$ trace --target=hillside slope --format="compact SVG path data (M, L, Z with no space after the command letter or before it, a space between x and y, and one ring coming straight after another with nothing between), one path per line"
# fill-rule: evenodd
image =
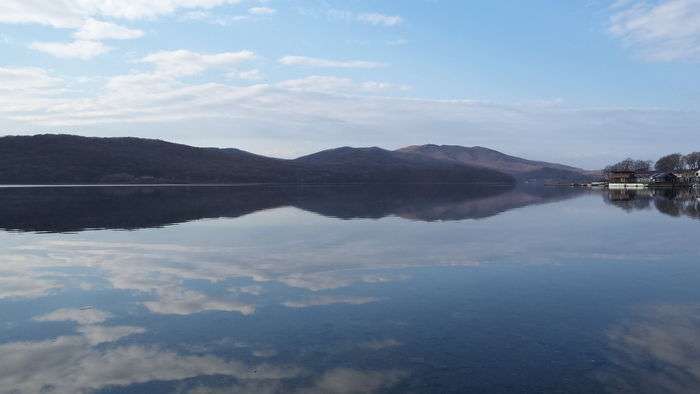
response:
M323 151L298 158L294 161L308 167L320 169L326 172L329 177L337 177L356 182L392 180L399 182L423 182L468 183L472 182L487 183L513 183L514 179L510 176L496 170L423 156L387 150L376 147L362 148L343 147Z
M489 168L509 174L520 180L555 180L559 181L563 180L576 181L591 179L595 174L589 171L574 167L560 164L529 160L505 154L495 150L478 146L472 147L467 147L452 145L437 145L430 144L409 146L399 149L395 152L410 154L458 163Z
M171 182L182 183L271 182L284 182L294 178L296 168L285 161L236 151L194 147L157 140L134 138L93 138L68 135L37 135L37 136L0 137L0 183L9 184L44 183L166 183Z

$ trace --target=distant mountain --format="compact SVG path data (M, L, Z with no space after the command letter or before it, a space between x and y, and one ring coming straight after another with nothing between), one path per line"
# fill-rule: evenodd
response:
M505 154L495 150L478 146L472 147L467 147L452 145L429 145L416 145L398 149L397 152L468 165L484 167L509 174L520 180L555 181L580 181L589 180L596 177L597 173L578 168L560 164L529 160Z
M0 184L23 184L162 183L401 183L434 183L438 182L465 183L485 182L494 183L514 183L514 178L501 172L469 165L375 148L342 148L321 152L294 160L277 159L258 155L236 149L200 148L157 140L136 138L94 138L66 135L34 135L0 137Z
M361 148L342 147L323 151L293 160L307 167L322 169L327 172L330 177L337 177L351 179L358 182L369 181L378 179L391 180L398 182L471 182L494 183L513 183L513 178L499 171L477 166L401 152L385 150L377 147Z
M38 135L34 136L12 136L0 138L0 183L7 184L49 183L201 183L254 182L284 182L295 178L296 168L285 161L251 154L243 151L208 148L199 148L157 140L134 138L92 138L68 135Z

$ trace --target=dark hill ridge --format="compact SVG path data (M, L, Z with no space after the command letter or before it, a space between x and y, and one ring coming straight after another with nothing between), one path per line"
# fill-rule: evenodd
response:
M342 147L326 150L299 158L293 161L311 167L321 169L333 176L348 176L359 177L358 181L365 181L378 176L382 179L389 179L399 182L432 182L457 183L463 180L465 171L469 173L472 181L483 183L513 183L513 178L501 172L486 168L395 151L391 151L376 147L361 148Z
M38 135L34 136L9 136L0 138L0 184L62 184L123 183L377 183L514 183L513 177L498 171L455 162L376 148L342 148L330 150L292 160L278 159L257 155L236 149L200 148L157 140L136 138L99 138L68 135Z
M294 177L296 168L285 161L251 154L241 151L194 147L157 140L136 138L95 138L66 135L37 135L37 136L0 137L0 183L11 184L44 183L48 184L63 183L153 183L160 182L191 183L262 182L284 182Z
M484 167L509 174L520 180L561 180L578 181L587 180L595 177L596 173L578 168L560 164L529 160L505 154L495 150L478 146L472 147L467 147L451 145L437 145L430 144L409 146L396 151L398 152L469 165Z

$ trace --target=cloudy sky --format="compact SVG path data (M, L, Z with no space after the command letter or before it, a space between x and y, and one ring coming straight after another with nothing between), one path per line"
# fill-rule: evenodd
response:
M431 143L485 146L534 159L552 160L593 168L627 156L654 159L664 152L700 150L700 0L579 0L573 1L413 0L1 0L0 5L0 129L4 135L62 132L96 136L134 136L158 138L195 145L236 147L268 155L293 157L321 149L344 145L395 148L410 144Z

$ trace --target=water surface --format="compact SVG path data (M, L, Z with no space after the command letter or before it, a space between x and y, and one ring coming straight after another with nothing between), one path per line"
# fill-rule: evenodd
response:
M700 199L691 191L602 191L562 188L431 186L404 185L399 187L321 186L289 187L240 186L230 187L0 188L0 392L218 393L489 392L605 392L692 393L700 386L700 247L697 240Z

